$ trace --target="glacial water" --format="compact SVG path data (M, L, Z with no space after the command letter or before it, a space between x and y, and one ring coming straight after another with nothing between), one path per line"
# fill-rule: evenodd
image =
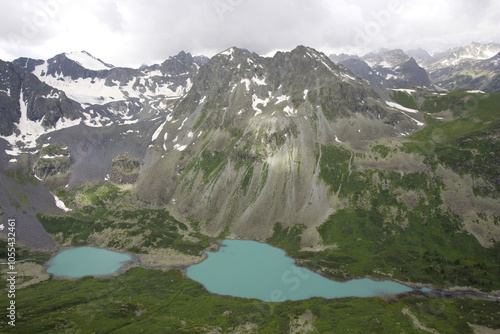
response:
M79 278L85 276L100 276L112 274L118 270L127 262L132 260L131 255L115 252L107 249L103 249L85 246L85 247L70 248L64 250L55 256L47 263L48 267L46 271L58 277L62 277Z
M390 296L414 290L404 285L390 281L375 281L367 278L350 280L346 282L336 282L304 268L296 266L293 259L287 256L284 251L266 244L252 241L240 240L224 240L218 252L207 252L208 258L198 264L190 266L187 270L188 277L204 285L208 291L216 294L247 298L253 298L273 302L279 302L287 300L302 300L314 297L320 297L329 298Z

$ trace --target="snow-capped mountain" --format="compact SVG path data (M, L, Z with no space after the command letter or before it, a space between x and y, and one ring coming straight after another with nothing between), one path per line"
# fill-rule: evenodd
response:
M85 51L77 52L65 53L66 58L70 59L77 63L81 66L89 70L99 71L100 70L108 70L114 67L113 65L107 64Z
M182 52L160 64L149 66L142 69L120 68L107 64L85 52L60 54L46 61L26 58L19 58L11 63L1 62L0 87L1 116L0 135L9 143L6 152L13 156L34 148L38 138L56 130L81 124L87 127L99 127L117 125L127 126L137 123L140 119L145 121L156 118L159 113L164 112L178 99L187 93L199 68L208 59L202 56L194 57L188 53Z
M338 55L330 55L330 59L347 67L357 76L370 82L390 88L395 88L403 86L419 86L433 89L458 90L481 90L487 92L498 92L500 87L499 68L495 65L500 51L500 44L493 43L483 44L472 42L465 45L432 55L422 48L413 49L408 51L381 49L369 53L362 57L344 54Z
M390 88L395 88L405 86L420 86L429 88L433 87L424 68L419 66L415 60L399 49L393 50L382 49L377 51L369 53L361 58L351 58L340 61L340 63L348 68L357 76L370 82ZM331 55L330 60L346 58L332 55Z
M432 76L440 86L450 90L480 90L488 93L493 92L500 92L500 52L496 55L488 59L465 62L456 66L442 68L432 72Z
M7 124L0 140L0 165L1 169L20 170L40 179L41 184L52 189L79 184L86 181L109 181L117 183L133 183L134 197L149 204L168 207L183 219L211 223L203 226L216 236L231 221L231 232L243 236L255 235L265 237L277 220L293 224L307 221L319 224L331 213L331 189L321 180L319 160L325 147L343 143L351 147L368 147L374 140L406 136L424 127L424 114L391 101L392 92L358 77L346 67L332 62L326 55L311 48L300 46L289 52L278 52L272 57L262 57L245 49L229 48L208 60L182 52L160 64L133 69L116 67L99 69L61 54L46 61L21 58L0 68L2 123ZM382 79L381 84L391 86L413 85L426 86L418 75L425 72L415 61L399 50L375 52L364 60L354 59L373 77ZM132 166L133 173L122 173L119 166ZM495 59L488 63L494 67Z
M449 90L468 89L478 89L487 92L496 92L500 91L499 79L500 73L499 67L495 65L500 51L500 44L493 43L483 44L472 42L471 43L437 54L427 63L426 68L432 81L441 87Z
M67 97L65 93L42 82L34 75L11 63L0 61L0 136L7 140L11 146L8 153L15 155L19 154L18 146L32 148L36 146L36 140L42 134L78 124L83 114L83 109L79 104Z
M426 66L428 70L432 72L438 69L452 67L456 67L460 65L488 59L493 57L500 52L500 44L493 43L483 44L472 42L465 45L451 49L447 51L434 55L431 62Z
M65 92L71 98L81 103L83 107L95 104L101 105L115 101L124 101L134 97L143 100L158 96L162 96L166 98L179 98L189 90L192 78L205 58L194 58L189 54L182 52L175 56L168 59L160 65L153 65L142 69L116 68L99 60L84 51L79 53L64 53L56 56L46 61L23 58L16 59L14 63L23 67L34 74L42 81Z

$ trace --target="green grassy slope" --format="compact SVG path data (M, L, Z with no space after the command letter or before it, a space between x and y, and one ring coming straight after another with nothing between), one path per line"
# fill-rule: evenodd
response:
M177 333L205 333L211 330L227 333L238 332L245 328L254 328L257 333L289 333L294 327L294 321L310 310L313 333L353 332L362 333L419 333L407 311L419 321L422 326L436 330L441 333L473 333L468 323L500 329L500 311L498 303L465 299L448 300L411 297L390 301L370 298L366 299L350 298L339 300L328 300L317 298L304 301L272 303L213 295L206 292L200 284L184 278L178 270L165 272L135 268L113 279L82 278L76 281L66 281L50 280L21 290L16 294L18 317L15 329L6 324L5 311L2 307L0 325L2 333L91 333L156 333L160 332ZM5 305L5 295L1 295L0 304Z

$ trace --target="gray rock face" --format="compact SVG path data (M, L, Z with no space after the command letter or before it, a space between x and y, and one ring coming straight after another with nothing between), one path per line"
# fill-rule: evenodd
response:
M384 78L380 75L375 72L366 62L360 59L347 59L339 62L344 66L353 72L356 76L360 78L368 81L372 83L377 84L384 86L385 82Z
M27 119L31 121L42 121L41 125L47 128L54 127L59 119L64 118L72 120L81 117L82 109L80 105L67 98L64 92L55 89L42 82L34 75L28 72L13 63L7 63L0 60L0 71L1 75L0 86L0 120L0 135L7 136L12 134L16 128L15 124L19 124L21 116L21 103L25 103L27 110Z
M141 165L139 159L127 153L117 155L112 161L112 164L110 170L109 176L109 180L115 183L120 184L132 184L136 182L138 178Z
M36 67L40 65L44 64L44 60L22 57L13 61L12 63L16 65L25 69L26 71L31 72L35 71Z
M20 116L19 99L19 95L21 84L21 76L16 72L16 68L14 65L1 61L0 62L0 73L1 77L0 84L0 135L4 135L4 136L12 134L14 126L14 122L18 121Z
M414 49L406 51L406 54L410 57L415 59L419 65L425 66L432 58L432 56L425 50L421 48L416 48L418 49Z
M32 158L32 170L37 179L42 180L43 184L50 189L54 189L65 186L68 182L70 178L74 163L69 151L65 144L59 143L54 143L40 149Z
M420 87L434 88L425 69L419 66L416 61L412 58L411 58L400 67L400 71L402 79L400 83L399 82L394 84L396 86L398 85L403 86L422 86Z

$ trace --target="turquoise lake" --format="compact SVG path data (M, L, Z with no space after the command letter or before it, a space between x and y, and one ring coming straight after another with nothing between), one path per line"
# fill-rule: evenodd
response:
M346 282L336 282L304 268L296 266L293 259L287 256L285 251L266 244L253 241L239 240L224 240L218 252L207 252L208 258L198 264L190 266L187 270L188 277L204 285L208 291L216 294L247 298L253 298L269 302L279 302L287 300L302 300L314 297L320 297L329 298L390 296L412 291L413 289L404 285L390 281L375 281L367 278L351 280Z
M72 248L64 250L55 256L47 263L49 267L46 271L49 273L59 277L79 278L85 276L99 276L113 274L123 266L126 262L134 260L131 255L115 252L110 250L85 246L85 247Z

